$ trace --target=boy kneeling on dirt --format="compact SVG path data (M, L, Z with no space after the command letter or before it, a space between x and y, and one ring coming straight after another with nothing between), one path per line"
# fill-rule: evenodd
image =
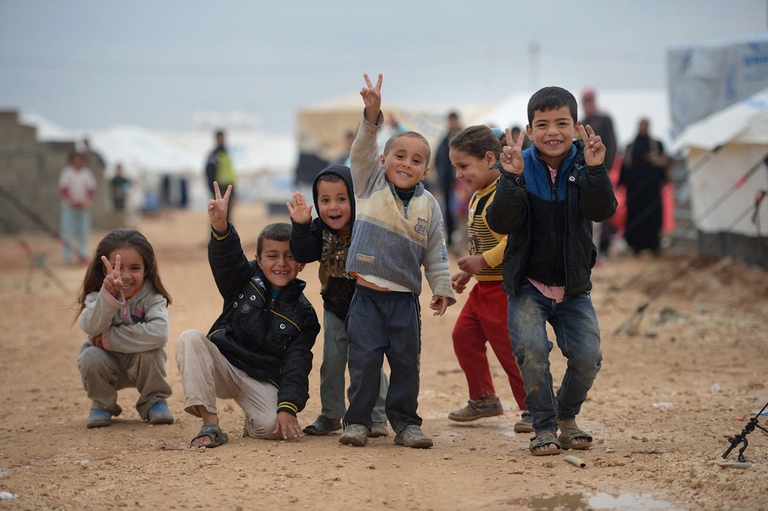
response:
M242 408L246 416L244 436L268 439L296 439L304 436L296 416L304 407L308 398L308 378L312 365L312 349L320 327L315 311L302 292L306 283L296 278L304 265L295 261L289 249L290 223L277 223L266 226L258 236L256 260L248 261L243 252L239 237L232 224L226 221L231 188L231 184L222 198L218 183L214 183L215 197L209 202L208 209L212 230L208 248L209 261L216 284L224 300L224 310L206 335L196 330L187 330L181 333L176 346L176 358L186 398L185 411L203 419L202 429L191 442L193 446L216 447L229 441L227 434L220 429L215 398L232 398Z

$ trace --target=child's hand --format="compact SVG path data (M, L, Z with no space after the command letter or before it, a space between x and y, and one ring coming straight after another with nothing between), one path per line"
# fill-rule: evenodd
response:
M524 162L522 156L522 148L525 137L522 131L518 137L518 141L514 142L511 134L511 130L508 127L505 132L507 144L503 149L500 160L505 171L515 174L523 174L524 168Z
M445 312L449 304L449 300L448 297L442 296L434 295L431 300L430 305L430 309L435 311L433 315L438 316L442 316Z
M88 339L92 346L99 347L103 349L103 339L102 334L98 334L94 336L92 336Z
M585 144L584 151L585 163L589 166L595 166L603 164L605 159L606 149L599 135L596 135L594 131L590 125L585 126L579 123L578 130L580 135Z
M277 418L273 432L273 434L280 434L284 440L295 439L302 438L304 434L300 426L296 417L290 413L285 411L281 411L277 413Z
M479 255L472 255L464 257L458 260L458 264L460 269L472 276L488 266L483 256L478 254Z
M118 299L121 292L123 284L121 276L121 260L120 255L116 255L115 267L113 268L106 256L101 255L101 259L104 265L105 275L103 285L112 296Z
M375 125L378 119L381 105L381 87L383 79L383 75L379 74L376 86L374 87L368 75L364 73L364 76L367 86L361 89L360 93L364 101L365 107L365 119L371 124Z
M463 271L451 276L451 285L453 289L457 294L461 294L466 288L466 285L470 279L471 275Z
M218 183L219 182L214 181L214 186L215 198L210 200L208 206L208 213L212 227L219 233L224 233L227 229L227 219L228 205L232 189L232 185L229 185L223 197L222 198Z
M293 221L300 224L305 224L310 222L312 218L311 213L312 205L307 206L305 196L300 192L295 192L292 197L293 205L290 201L285 203L290 213L290 216Z

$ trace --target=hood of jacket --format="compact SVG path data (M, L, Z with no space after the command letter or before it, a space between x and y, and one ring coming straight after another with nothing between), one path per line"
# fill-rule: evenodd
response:
M318 183L321 177L331 174L341 177L343 181L346 185L349 197L351 210L350 231L354 223L356 212L356 204L353 183L350 168L344 165L334 164L319 172L313 181L312 186L313 203L315 204L315 211L317 211L317 191ZM335 232L322 221L318 214L317 219L322 229L328 229Z

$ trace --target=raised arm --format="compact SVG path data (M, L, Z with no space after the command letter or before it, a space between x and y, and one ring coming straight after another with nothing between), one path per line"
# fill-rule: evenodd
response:
M379 73L377 82L375 86L372 83L368 75L364 73L364 78L366 82L366 87L362 88L360 92L365 105L365 119L371 124L376 125L381 109L381 88L383 80L383 75Z

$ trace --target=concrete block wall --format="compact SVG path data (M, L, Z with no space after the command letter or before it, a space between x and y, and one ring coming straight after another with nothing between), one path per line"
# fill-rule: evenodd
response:
M69 153L76 148L75 141L61 142L41 142L37 140L36 128L20 124L17 111L0 111L0 185L6 193L11 194L12 200L0 193L0 232L23 232L31 230L38 232L58 233L61 209L58 190L59 175L66 164ZM93 158L86 158L86 164L94 173L98 186L97 195L92 212L94 229L110 230L120 226L123 218L112 210L108 201L108 186L104 179L104 168ZM19 200L20 207L13 199ZM25 211L31 212L35 219Z

